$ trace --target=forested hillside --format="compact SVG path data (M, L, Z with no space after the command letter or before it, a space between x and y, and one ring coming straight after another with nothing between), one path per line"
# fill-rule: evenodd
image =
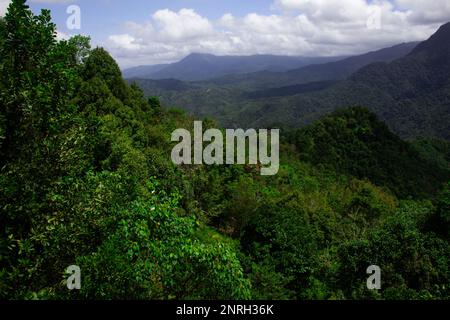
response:
M283 124L293 127L301 127L309 124L326 114L348 106L363 105L373 112L397 134L404 138L430 137L434 136L448 140L450 129L449 96L450 52L447 47L450 42L450 22L440 28L431 39L426 40L415 48L416 43L405 44L363 56L349 58L345 60L321 65L311 66L279 74L262 73L249 75L238 75L207 82L191 83L184 86L185 90L181 91L176 87L162 87L156 82L141 80L137 82L146 94L155 94L165 103L183 108L193 115L214 117L224 126L258 127Z
M262 90L270 88L276 88L321 81L342 80L346 78L363 67L376 62L384 62L388 63L408 55L418 44L416 41L409 43L405 43L360 55L349 57L345 59L340 59L326 63L316 63L283 72L264 72L240 75L238 74L230 75L211 80L214 84L221 85L229 85L243 87L253 90Z
M247 123L251 126L260 126L274 121L295 126L301 126L309 123L317 117L341 107L352 105L364 105L379 116L396 133L402 137L407 138L426 136L434 136L448 140L450 132L449 92L450 54L448 46L450 42L450 22L440 28L430 39L420 44L407 56L390 63L376 63L365 67L351 76L345 81L336 84L322 91L294 95L287 97L256 100L247 103L242 109L228 119L238 119L242 125Z
M350 108L337 111L306 127L298 130L287 131L288 140L296 146L300 153L300 158L312 164L323 166L333 171L363 179L367 179L378 185L387 187L400 197L405 198L409 196L418 197L425 197L439 191L435 188L450 178L450 173L448 153L450 149L446 141L441 141L440 149L419 150L412 145L403 141L391 132L384 123L380 122L374 114L363 108ZM433 161L432 157L440 160L441 165ZM422 140L419 146L425 147L425 140Z
M281 165L279 175L267 177L260 176L257 166L175 166L170 159L172 131L178 128L192 129L194 120L182 111L161 105L157 98L146 98L141 89L124 81L117 63L103 48L90 48L89 39L81 36L59 41L48 10L35 17L23 0L13 0L4 19L0 20L0 261L0 299L427 299L450 298L450 219L449 151L448 144L426 139L413 144L400 140L367 109L352 108L328 116L311 126L300 130L282 130ZM69 291L65 285L65 268L74 264L81 266L82 290ZM383 289L378 291L368 291L366 268L374 263L383 269ZM204 121L204 129L217 126L212 119Z

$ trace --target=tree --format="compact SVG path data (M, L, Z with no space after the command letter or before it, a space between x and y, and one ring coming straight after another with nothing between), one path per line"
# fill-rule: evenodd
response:
M438 201L437 210L437 214L439 218L439 229L441 229L443 233L443 234L447 236L447 239L450 239L450 182L449 182L441 193Z

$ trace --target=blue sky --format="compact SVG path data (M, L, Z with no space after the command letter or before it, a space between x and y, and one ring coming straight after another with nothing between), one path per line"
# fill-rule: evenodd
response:
M82 14L82 19L83 29L97 41L105 40L111 33L118 32L123 29L123 25L125 21L133 21L142 23L150 18L151 14L161 9L169 9L173 11L178 11L184 8L192 8L201 15L213 20L220 19L224 13L231 13L237 16L243 16L249 13L270 14L274 13L272 6L273 0L258 0L254 1L244 0L146 0L93 0L61 1L54 3L55 1L29 1L29 6L36 14L43 8L50 9L54 20L57 24L59 29L64 32L70 33L65 26L68 14L66 12L68 5L75 4L80 6Z
M91 36L93 44L106 47L122 67L173 62L181 59L190 53L197 52L227 55L273 54L299 56L336 56L358 54L404 42L425 40L443 23L450 21L450 0L241 0L56 0L29 0L30 7L37 13L43 8L50 9L61 38L80 33ZM74 32L66 29L67 7L74 4L81 8L81 29ZM4 14L5 8L10 0L0 0L0 15Z

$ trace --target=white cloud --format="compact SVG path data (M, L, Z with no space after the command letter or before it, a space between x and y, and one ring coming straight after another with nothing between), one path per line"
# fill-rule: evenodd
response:
M4 16L4 14L5 14L10 2L12 1L8 0L0 0L0 16Z
M450 19L450 0L435 0L431 1L417 0L395 0L395 4L401 9L408 12L408 20L414 23L420 23L424 24L431 23L438 23Z
M140 49L140 44L136 43L136 39L132 36L128 34L123 34L121 35L113 35L108 38L112 41L111 42L115 43L118 48L122 48L126 50L130 50L131 51Z
M207 19L200 16L193 9L181 9L178 13L166 9L164 10L160 10L154 13L152 17L159 29L160 36L167 38L168 41L175 41L184 40L190 38L196 38L209 35L213 33L213 28L211 24Z
M163 63L179 60L188 54L194 52L211 53L221 55L274 54L288 55L323 56L357 54L403 42L424 40L436 30L439 25L450 20L450 0L435 0L431 2L427 0L376 0L368 2L364 0L273 0L274 14L266 15L252 13L238 17L226 12L218 21L211 21L190 9L183 9L177 12L166 9L154 12L146 23L129 22L125 24L125 32L121 34L111 35L106 44L122 66ZM371 17L379 20L374 28L370 27Z
M56 33L56 39L59 41L63 40L67 40L70 39L71 36L64 32L57 30Z
M276 0L275 2L282 10L301 12L306 15L312 20L316 21L347 22L366 18L366 10L368 6L367 2L364 0L316 0L312 1L308 0Z
M232 14L228 13L227 13L223 15L219 21L219 25L220 24L225 27L231 28L234 26L235 20L234 16Z

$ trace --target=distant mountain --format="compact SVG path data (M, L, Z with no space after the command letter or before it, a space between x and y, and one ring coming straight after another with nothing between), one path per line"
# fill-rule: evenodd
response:
M170 64L158 64L160 65L140 66L134 67L126 69L122 71L122 74L124 78L146 78L150 75L160 71L168 66Z
M367 66L355 73L346 80L320 91L294 95L287 97L255 100L251 102L246 102L240 113L232 115L236 123L254 126L266 125L275 121L296 126L301 126L310 122L319 116L341 107L352 105L364 105L374 112L383 120L399 135L406 138L420 136L437 136L450 140L450 23L444 25L428 40L420 44L407 56L389 63L375 63Z
M125 78L158 79L174 79L186 81L195 81L206 80L230 74L237 74L252 73L265 70L274 71L285 71L316 63L324 63L341 59L343 57L322 58L298 57L267 55L239 56L217 56L209 54L203 54L193 53L180 61L169 65L143 66L124 70L123 74Z
M337 61L321 64L315 64L306 66L285 72L262 72L244 75L231 75L212 80L216 85L239 85L247 88L264 89L276 86L289 86L314 82L344 79L363 67L375 62L391 62L407 55L420 43L418 42L410 42L356 56Z
M309 124L320 117L339 108L357 105L364 106L371 110L397 134L404 138L411 138L419 136L435 136L450 140L450 23L444 25L429 39L419 44L409 43L332 63L306 67L277 74L268 72L228 77L207 82L196 83L191 89L182 92L158 90L144 82L139 83L147 94L158 94L165 105L174 105L185 109L198 117L209 116L218 120L223 125L229 127L262 127L278 124L299 127ZM386 60L372 63L375 59ZM353 69L361 68L350 75Z

